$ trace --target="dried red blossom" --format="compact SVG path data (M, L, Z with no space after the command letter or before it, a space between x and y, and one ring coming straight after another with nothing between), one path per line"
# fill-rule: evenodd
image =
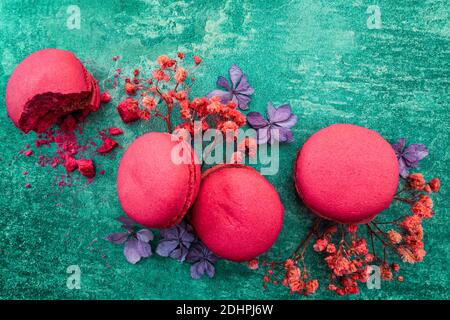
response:
M181 83L185 81L188 73L186 69L182 68L178 68L176 72L175 77L177 83Z
M248 265L247 263L249 269L254 270L258 269L259 265L258 260L256 259L254 259L250 261L249 260Z
M389 230L387 234L389 239L390 243L395 244L397 244L401 242L402 241L402 237L401 234L396 231L391 229L392 230Z
M432 178L434 179L430 180L429 185L431 189L431 191L435 193L439 191L440 187L440 179L436 178Z
M146 96L142 98L142 103L146 109L150 111L156 108L157 103L153 97Z
M135 95L137 91L137 89L136 85L129 82L126 82L124 86L124 87L126 94L131 95Z
M315 251L320 252L324 251L327 248L328 242L326 239L317 239L313 247Z
M419 173L415 173L408 176L408 182L410 187L415 190L421 190L425 187L426 183L423 174Z
M29 149L25 151L24 150L23 154L28 157L32 155L33 154L33 150Z
M411 208L412 213L417 216L421 218L431 218L433 214L433 212L430 207L429 207L419 200L419 201L413 204Z

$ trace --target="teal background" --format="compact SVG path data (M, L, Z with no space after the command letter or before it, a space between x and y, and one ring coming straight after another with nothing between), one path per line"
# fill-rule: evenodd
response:
M255 90L250 110L263 112L269 99L277 104L289 102L300 119L294 130L295 142L281 147L280 174L267 177L277 188L285 207L284 227L275 246L264 256L268 259L281 259L290 253L311 225L312 217L297 198L293 185L292 170L296 152L311 134L322 127L339 122L359 124L378 131L391 142L405 135L409 142L426 143L431 153L421 164L421 170L430 178L439 175L444 186L435 198L437 215L425 224L427 255L423 264L403 266L404 283L383 282L381 290L369 290L363 286L360 294L343 299L448 299L450 286L449 257L449 195L447 179L450 162L449 135L450 8L447 0L412 1L364 0L222 1L75 1L21 1L1 0L0 5L0 91L2 103L7 80L14 67L31 52L48 46L71 50L84 61L97 79L104 81L113 68L112 55L123 55L120 67L126 71L145 64L146 59L155 59L159 54L181 51L202 56L204 61L198 71L194 94L203 95L215 87L216 75L225 74L233 62L242 66ZM188 265L155 256L133 266L124 261L121 248L100 240L104 235L120 229L113 219L122 214L116 195L115 179L117 168L123 149L114 150L117 159L101 158L96 163L107 171L87 187L82 181L72 188L59 189L51 185L55 170L40 167L35 161L38 153L31 157L17 156L17 151L35 140L35 134L24 135L11 123L3 106L0 111L0 299L53 299L193 299L246 298L306 299L300 295L291 296L284 287L261 288L263 270L251 271L245 265L224 261L218 262L216 278L195 281L190 278ZM113 102L88 118L84 126L85 134L95 136L98 129L119 125L126 133L117 139L125 147L144 132L164 129L158 120L124 126L114 109L119 97L115 96ZM316 254L312 252L306 257L314 276L322 280L319 292L308 299L335 299L336 295L326 290L326 270ZM81 30L70 30L66 27L67 5L79 5L81 12ZM81 290L69 290L66 286L68 265L80 265L81 273ZM374 4L381 8L382 29L369 29L367 7ZM395 207L388 212L395 213L407 207ZM31 190L23 188L26 183L32 184ZM29 176L21 175L24 170L29 170Z

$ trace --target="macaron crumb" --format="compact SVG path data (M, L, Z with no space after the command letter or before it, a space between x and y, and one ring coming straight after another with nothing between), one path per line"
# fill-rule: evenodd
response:
M25 183L25 188L29 188L27 189L31 188L31 184L27 183L26 185Z

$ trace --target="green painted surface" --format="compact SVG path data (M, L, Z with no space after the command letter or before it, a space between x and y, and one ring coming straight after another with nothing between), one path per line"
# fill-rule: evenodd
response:
M122 69L128 70L141 63L143 57L154 59L160 54L180 50L201 55L205 62L198 72L194 93L201 96L213 88L216 75L225 73L231 63L238 63L243 67L256 91L250 109L263 112L269 99L277 103L290 102L299 118L295 131L296 142L281 148L282 159L280 174L268 177L280 193L286 212L283 230L275 246L265 257L278 260L289 254L308 229L312 218L296 196L293 186L292 169L296 152L308 136L324 126L338 122L354 123L377 130L390 141L404 135L409 141L428 144L430 155L421 164L421 170L430 176L441 176L444 186L436 198L437 216L425 224L427 256L424 263L403 268L404 283L383 283L381 290L362 289L361 294L348 299L374 299L449 298L450 276L448 265L449 251L449 196L447 179L450 162L449 140L450 114L449 96L450 46L449 3L445 0L413 1L314 0L274 1L100 1L4 1L0 2L0 54L1 62L0 91L2 103L8 76L16 64L31 52L48 46L72 50L83 60L98 79L104 79L111 65L111 56L118 54L123 56ZM262 271L252 272L244 265L220 261L215 279L190 280L189 266L157 257L132 266L123 259L121 248L100 240L105 234L119 229L113 218L122 214L116 195L115 180L118 160L102 159L97 163L107 171L87 187L80 183L75 187L59 190L51 185L56 171L39 167L34 157L15 156L18 150L36 139L34 134L23 136L6 116L3 106L0 110L0 298L112 298L116 299L249 298L303 299L299 296L292 296L282 287L261 288ZM96 135L96 129L114 125L123 127L113 107L109 104L87 119L85 126L86 134ZM158 121L127 126L120 143L126 146L143 132L164 129ZM66 288L66 267L79 264L82 273L80 291ZM66 27L67 5L77 4L81 10L81 29L70 30ZM381 9L382 29L368 29L366 9L374 3ZM336 298L334 294L327 292L323 286L313 298ZM325 267L318 266L313 274L325 281ZM317 266L317 256L312 253L307 259L312 266ZM92 253L88 248L94 239L98 239ZM114 151L119 159L124 149ZM32 189L24 189L25 183L32 183ZM24 170L29 170L29 176L21 175Z

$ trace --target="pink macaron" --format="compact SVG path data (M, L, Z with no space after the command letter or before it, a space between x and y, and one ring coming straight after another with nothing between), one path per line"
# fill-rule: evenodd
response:
M33 53L24 59L14 70L7 84L5 101L9 116L17 127L26 133L30 131L43 132L56 123L64 120L65 116L71 114L80 121L91 112L98 110L100 103L100 94L98 86L95 80L75 55L69 51L57 49L45 49Z
M342 223L352 224L367 223L388 207L392 201L399 181L399 171L397 159L394 151L390 144L377 132L363 127L349 124L334 124L318 131L307 140L298 154L294 169L295 183L299 195L307 207L323 218Z
M180 222L194 201L200 186L201 172L198 158L190 145L168 133L152 132L143 135L134 141L128 148L121 159L118 172L117 183L118 198L123 209L130 218L144 226L151 228L165 228L175 225Z
M248 166L237 164L229 164L225 165L218 165L206 171L202 177L202 181L197 199L192 210L191 222L198 236L211 251L223 258L238 262L251 260L270 249L276 240L281 230L284 212L283 206L275 189L258 171Z

